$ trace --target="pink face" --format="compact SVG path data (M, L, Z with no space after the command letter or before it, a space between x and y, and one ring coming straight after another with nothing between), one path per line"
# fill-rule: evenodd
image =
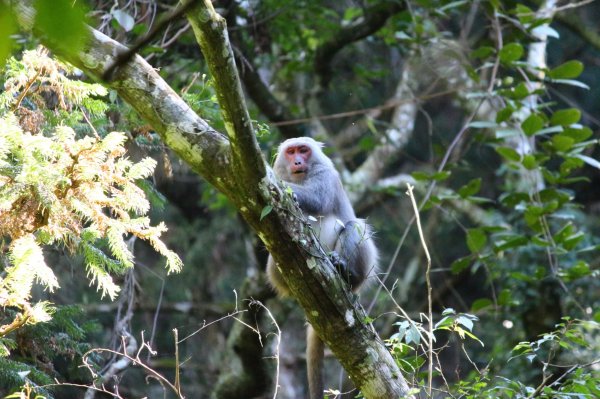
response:
M308 161L311 155L312 150L309 146L305 145L291 145L286 148L285 152L285 156L289 166L291 174L294 175L303 174L307 172L308 166Z

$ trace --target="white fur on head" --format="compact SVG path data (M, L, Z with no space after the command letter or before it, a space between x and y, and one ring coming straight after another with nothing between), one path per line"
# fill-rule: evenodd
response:
M289 138L279 145L277 155L273 167L277 176L283 180L290 181L298 183L297 177L294 177L289 173L288 166L286 159L283 155L288 147L304 145L309 146L312 150L312 155L309 161L311 168L316 165L316 170L323 168L332 170L336 173L333 163L329 157L323 153L322 148L325 144L308 137Z
M281 143L279 147L279 151L280 150L287 147L291 145L295 145L308 144L316 148L321 149L324 147L324 143L317 141L310 137L300 137L288 139Z

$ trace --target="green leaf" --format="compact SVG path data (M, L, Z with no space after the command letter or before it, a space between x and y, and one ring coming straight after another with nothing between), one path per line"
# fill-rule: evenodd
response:
M33 3L36 10L34 25L34 29L42 33L48 41L53 49L70 54L76 54L82 50L88 38L89 32L85 24L85 17L86 11L83 6L83 2L75 2L71 0L37 0Z
M482 179L480 178L474 178L476 179L472 179L469 183L462 187L458 190L459 195L463 198L466 198L475 194L479 192L481 185Z
M568 108L570 109L565 109L559 110L554 113L551 118L550 123L554 125L568 126L578 122L581 116L581 111L577 109L573 108Z
M405 341L408 345L412 342L413 342L418 345L420 342L420 335L418 330L416 326L412 323L411 323L409 328L407 332L406 331Z
M494 251L499 252L509 249L514 248L528 244L528 240L525 236L517 235L518 236L513 236L500 240L496 241L494 244Z
M495 150L500 155L507 160L516 162L520 161L521 157L517 151L512 148L508 147L496 147Z
M479 228L476 228L467 230L466 242L468 247L472 253L478 253L485 245L487 241L487 237L483 229Z
M273 208L273 206L272 205L268 205L264 207L261 212L260 219L261 220L269 214L270 214Z
M510 289L503 289L500 293L498 297L498 304L502 306L506 306L511 304L513 301L513 295Z
M528 154L523 157L522 164L527 170L531 170L535 169L538 165L536 161L535 156L531 154Z
M570 60L554 68L548 72L548 76L553 79L568 79L577 78L582 72L585 66L580 61L576 60Z
M535 114L531 114L521 125L522 130L527 136L531 136L541 129L544 124L544 120L540 116Z
M361 8L357 7L349 7L344 10L343 20L346 21L351 21L359 17L363 14L363 10Z
M7 58L10 56L13 44L13 41L11 37L17 30L17 25L16 20L11 8L4 2L0 0L0 68L4 65Z
M552 143L554 148L558 151L565 152L572 148L573 144L575 143L574 139L563 134L558 134L552 137Z
M572 138L574 141L578 143L586 140L593 135L592 131L589 127L585 126L584 127L578 128L570 127L564 128L563 134L567 136Z
M579 244L585 237L585 236L583 232L579 232L577 233L572 235L564 240L563 245L565 249L569 251L575 248L577 244Z
M460 258L451 263L450 269L453 274L458 274L468 267L471 264L472 260L472 256L465 256L467 257Z
M486 58L490 56L495 53L495 48L494 48L490 46L482 46L478 48L471 52L471 57L481 59Z
M485 308L489 307L493 305L493 303L490 299L486 298L481 298L476 300L475 300L471 306L471 312L476 312Z
M414 179L418 181L432 181L430 180L438 181L442 181L447 179L451 174L451 172L447 171L429 173L418 171L416 171L411 174Z
M507 90L501 90L500 89L499 94L515 100L521 100L528 96L529 94L529 90L524 82L520 83L514 87Z
M521 23L524 25L531 23L534 18L535 14L530 8L526 6L521 4L517 4L515 8L514 12Z
M569 279L572 280L588 276L591 273L589 265L586 262L582 261L578 261L578 262L574 264L571 268L567 269L567 274Z
M500 60L504 63L511 63L520 59L524 52L522 45L518 43L514 42L513 43L509 43L502 48L499 53Z
M500 123L508 120L515 110L514 108L510 106L506 106L506 107L500 110L497 114L496 119L496 123Z

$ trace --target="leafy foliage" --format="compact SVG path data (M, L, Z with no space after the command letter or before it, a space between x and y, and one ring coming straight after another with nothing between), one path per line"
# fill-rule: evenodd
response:
M157 162L147 157L136 163L125 157L125 135L117 132L108 133L104 138L87 136L78 139L74 130L66 125L48 129L49 122L42 113L25 109L24 104L41 107L45 104L45 92L57 96L56 107L64 111L76 107L83 107L93 115L100 114L105 107L89 96L107 93L102 87L68 79L65 75L73 69L49 58L43 49L25 53L23 61L9 60L5 85L7 89L2 96L2 115L0 119L0 236L4 239L8 257L5 275L0 281L0 304L4 307L14 307L21 310L10 324L0 327L1 336L23 325L50 320L49 304L43 302L30 305L32 285L36 282L53 292L59 286L57 278L44 260L42 245L61 245L70 252L82 254L89 277L104 294L114 300L120 288L112 281L110 273L120 273L133 266L133 255L125 238L129 235L149 242L155 250L165 257L168 272L180 271L182 264L178 256L167 248L159 238L166 229L164 222L152 227L147 216L150 206L143 191L135 182L150 176ZM24 115L20 120L16 114Z
M81 362L83 356L91 349L91 345L87 342L90 334L98 328L95 322L89 321L83 311L75 306L62 306L57 308L48 322L25 326L17 331L15 340L5 338L3 344L15 349L19 341L19 354L10 358L0 355L0 392L11 392L26 384L35 387L35 392L49 398L55 397L50 390L39 386L54 383L53 377L59 376L73 380L85 381L91 379L87 370L78 366ZM93 354L88 356L88 364L92 367L98 367L99 358ZM13 316L15 312L11 311L8 313Z

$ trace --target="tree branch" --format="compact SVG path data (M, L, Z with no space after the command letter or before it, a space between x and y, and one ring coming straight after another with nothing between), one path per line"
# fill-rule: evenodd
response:
M363 16L352 23L342 28L327 41L317 48L315 53L314 70L320 78L319 87L326 87L330 81L332 72L331 63L336 54L343 48L352 43L360 40L378 31L387 21L391 16L405 9L404 2L393 0L385 0L387 1L378 2L372 6L364 9Z
M226 21L214 9L210 0L201 0L199 6L193 9L188 15L188 19L194 31L215 82L216 92L226 130L230 139L234 165L234 180L245 189L257 189L259 181L266 175L266 166L255 137L251 120L246 105L233 54L228 37Z

